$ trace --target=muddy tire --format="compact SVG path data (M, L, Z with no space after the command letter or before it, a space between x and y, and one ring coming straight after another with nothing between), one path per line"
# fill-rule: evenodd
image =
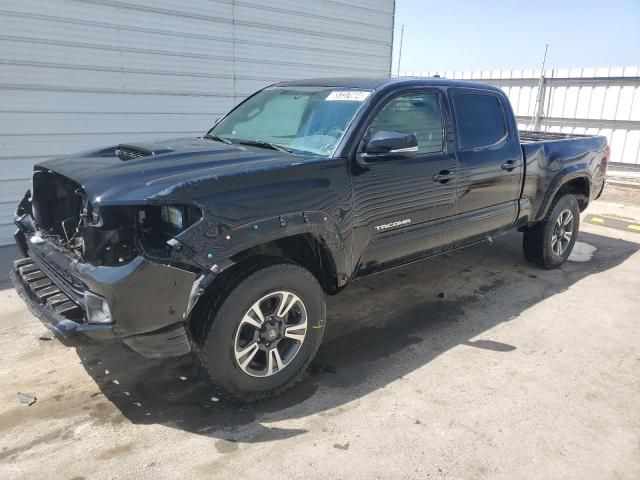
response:
M279 263L252 268L244 279L240 280L217 308L212 306L209 312L208 329L199 355L200 361L215 389L220 396L232 401L248 403L266 399L279 394L295 385L301 379L320 345L325 326L326 308L324 293L316 278L307 270L297 264Z
M524 232L523 243L523 249L526 260L547 269L557 268L565 262L571 253L576 241L579 228L580 212L576 198L570 193L557 198L549 209L544 219Z

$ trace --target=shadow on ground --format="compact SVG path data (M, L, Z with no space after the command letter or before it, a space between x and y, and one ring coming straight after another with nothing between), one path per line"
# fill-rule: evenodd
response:
M232 442L256 442L276 440L306 433L300 429L286 429L264 426L261 422L303 417L345 404L379 389L426 364L444 352L459 345L501 352L507 355L519 346L474 338L503 322L508 322L533 305L568 288L582 279L619 265L640 248L639 244L581 232L579 239L598 248L591 261L583 263L568 262L559 270L545 271L526 264L521 253L521 236L514 232L497 239L494 245L482 245L432 259L356 282L339 295L328 299L328 325L325 339L311 368L303 381L284 395L257 405L240 407L216 399L191 357L165 360L144 360L122 345L78 347L77 351L86 370L94 379L107 399L115 405L127 419L136 424L161 424Z

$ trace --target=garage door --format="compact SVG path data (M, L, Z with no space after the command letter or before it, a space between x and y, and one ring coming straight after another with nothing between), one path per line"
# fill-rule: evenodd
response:
M241 1L179 0L96 1L90 0L4 0L0 1L0 239L0 245L11 243L13 209L27 188L34 162L84 149L130 141L204 133L214 120L255 89L280 80L310 77L345 76L386 76L390 74L394 0L353 0L349 1L307 0L245 0Z

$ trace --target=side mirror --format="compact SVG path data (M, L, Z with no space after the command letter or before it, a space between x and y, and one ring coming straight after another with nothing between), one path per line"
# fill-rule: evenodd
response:
M371 138L366 145L363 153L359 154L360 159L366 163L378 161L402 159L414 157L418 152L418 144L415 135L398 132L388 131L377 131Z

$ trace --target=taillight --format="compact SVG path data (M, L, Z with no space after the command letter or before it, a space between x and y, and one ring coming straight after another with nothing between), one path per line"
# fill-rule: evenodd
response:
M605 147L605 160L604 171L606 172L608 166L610 161L611 153L610 145L607 144Z

